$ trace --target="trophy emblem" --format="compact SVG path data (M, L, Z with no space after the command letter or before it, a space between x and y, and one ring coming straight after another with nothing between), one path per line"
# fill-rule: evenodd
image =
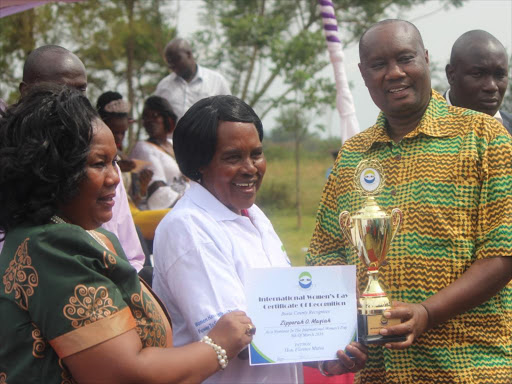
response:
M389 342L404 341L406 336L381 336L378 331L384 326L400 324L400 319L388 319L383 316L384 311L390 308L390 300L378 282L378 270L385 260L392 241L400 226L402 219L402 212L397 208L393 209L390 215L386 214L377 204L375 198L381 191L384 186L385 178L380 163L375 160L362 160L357 166L354 178L355 189L365 198L362 208L352 216L348 211L340 212L339 221L342 232L363 264L367 268L368 280L367 287L359 299L358 312L358 330L359 340L364 344L379 344Z

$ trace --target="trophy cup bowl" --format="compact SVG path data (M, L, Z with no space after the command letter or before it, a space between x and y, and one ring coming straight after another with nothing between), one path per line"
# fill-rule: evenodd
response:
M364 344L378 344L390 342L404 341L406 336L382 336L379 332L382 327L400 324L400 319L388 319L382 314L390 307L390 300L378 282L378 271L386 259L387 253L402 221L402 212L397 208L393 209L390 215L386 214L377 204L375 197L383 188L384 178L380 164L374 160L362 160L356 169L354 180L357 190L366 198L362 209L352 216L348 211L341 212L339 219L341 231L367 270L368 278L367 287L359 299L358 312L358 332L359 340Z

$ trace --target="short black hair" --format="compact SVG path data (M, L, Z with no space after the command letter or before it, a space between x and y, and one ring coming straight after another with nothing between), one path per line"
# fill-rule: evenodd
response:
M144 109L150 109L156 111L161 114L164 118L164 125L167 132L171 132L171 127L168 121L165 117L171 118L171 119L176 125L177 116L173 110L168 100L159 96L151 96L146 99L144 105Z
M263 141L263 127L260 119L251 107L239 98L229 95L220 95L202 99L192 106L179 121L173 135L174 149L176 160L182 173L192 180L197 181L201 179L200 169L207 166L211 161L215 153L217 141L217 132L219 121L253 123L257 130L260 141Z
M93 121L99 117L89 101L81 92L68 86L46 83L41 83L32 87L18 102L7 109L4 117L0 119L0 195L0 238L13 228L21 224L36 225L47 223L56 212L59 205L67 202L79 193L79 185L86 175L86 163L93 132Z

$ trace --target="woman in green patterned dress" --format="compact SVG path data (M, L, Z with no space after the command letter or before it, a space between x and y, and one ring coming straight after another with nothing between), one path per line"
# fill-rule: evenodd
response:
M111 218L115 189L120 179L115 167L116 148L111 131L101 121L85 96L67 87L47 84L35 88L8 110L0 122L0 238L6 238L0 257L0 383L161 383L200 382L226 365L252 338L250 319L243 312L235 311L222 317L202 341L177 348L172 348L172 331L167 313L151 290L138 279L136 272L130 265L116 237L98 227Z

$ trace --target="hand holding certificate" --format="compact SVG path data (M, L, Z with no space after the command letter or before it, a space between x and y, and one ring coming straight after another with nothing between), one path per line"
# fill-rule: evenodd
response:
M248 313L258 330L250 346L250 365L330 360L337 359L337 350L346 348L357 336L356 283L355 266L269 268L252 270L245 284L248 307Z

